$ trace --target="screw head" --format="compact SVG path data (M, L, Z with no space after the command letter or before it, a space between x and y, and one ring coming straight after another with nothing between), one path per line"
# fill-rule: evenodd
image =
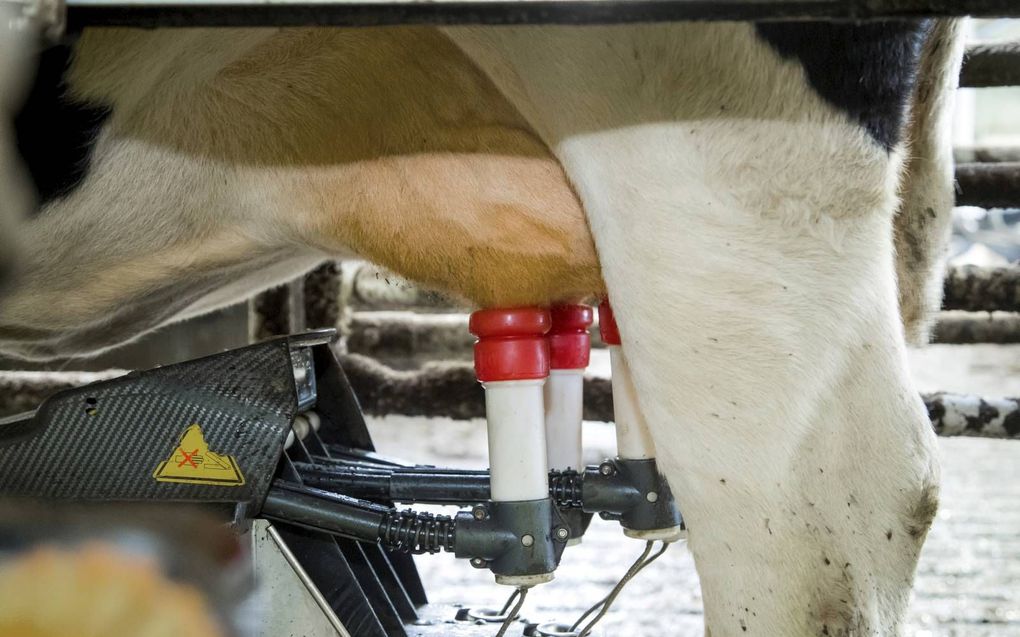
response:
M555 532L556 538L560 540L565 540L569 538L569 530L565 527L558 527Z
M600 465L599 470L600 473L605 476L610 476L615 473L615 469L613 465L609 462L605 462Z
M487 518L488 514L487 510L484 506L478 505L473 508L472 513L473 517L477 520L483 520Z
M653 491L654 492L649 492L646 494L646 498L648 502L653 503L657 502L658 498L658 494L657 493Z
M531 534L526 534L521 537L521 544L526 547L530 547L534 545L534 538Z
M473 567L481 569L486 567L486 561L482 558L476 557L470 559L470 563Z

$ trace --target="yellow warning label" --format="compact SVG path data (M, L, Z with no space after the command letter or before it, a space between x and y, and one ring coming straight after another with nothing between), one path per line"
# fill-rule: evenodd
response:
M166 482L198 484L214 486L241 486L246 482L234 458L228 455L223 455L210 451L199 424L192 424L185 431L168 459L159 464L152 476L158 481Z

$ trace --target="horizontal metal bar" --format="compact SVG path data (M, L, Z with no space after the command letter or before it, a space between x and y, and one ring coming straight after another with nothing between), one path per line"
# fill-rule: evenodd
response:
M391 369L368 357L357 355L341 356L341 363L365 413L376 415L399 414L414 416L442 416L460 419L481 418L485 416L484 394L475 377L472 365L465 363L430 364L416 371L399 371ZM957 435L1020 438L1020 398L992 398L942 393L922 395L939 435ZM22 396L43 396L80 383L87 375L69 373L0 372L0 416L14 412L12 405L23 411L25 402ZM607 378L586 377L584 389L584 418L593 421L613 421L612 385ZM976 423L992 412L986 409L983 417L980 412L981 403L996 406L997 416L989 417L983 426L960 427L952 423L961 422ZM948 414L950 419L944 429L938 429L937 419Z
M402 24L591 24L691 20L750 20L911 18L925 16L956 16L1005 17L1020 14L1020 7L1012 0L568 0L399 0L363 2L355 0L68 0L68 26L73 30L96 25L150 27L240 26L308 26L312 25L367 26Z
M376 543L380 537L380 530L389 515L393 512L391 508L337 494L302 488L297 485L287 485L281 483L271 488L262 508L261 515L267 518L311 529L320 530L351 539Z
M1020 398L987 398L943 392L923 396L936 433L941 436L970 436L1000 438L1020 438Z
M346 339L347 351L391 359L428 357L434 359L470 359L475 338L468 331L468 314L421 314L406 312L387 311L383 312L356 312L352 314Z
M303 483L311 487L344 494L356 498L370 500L392 500L403 503L458 504L468 505L488 500L490 496L490 482L488 473L468 472L407 469L399 468L386 471L366 471L358 466L338 465L321 465L296 463L295 466L301 476Z
M957 164L976 163L1020 162L1020 146L959 146L954 148L954 159Z
M1020 41L1003 42L971 45L967 48L960 77L960 86L973 88L1015 86L1020 85Z
M408 510L398 511L394 508L294 483L278 480L273 485L259 513L261 517L368 543L378 543L386 550L409 553L436 553L442 551L455 551L455 520L448 516ZM505 544L503 537L497 533L490 537L475 538L475 544L485 548L499 547Z
M656 530L680 526L681 519L653 459L635 460L617 459L573 470L549 472L549 496L562 513L567 509L577 509L619 519L631 530ZM378 499L408 503L457 504L467 506L487 502L490 498L490 477L488 473L450 469L435 470L395 469L386 473L365 473L359 467L329 466L295 463L303 483L313 488L361 499ZM574 537L580 537L587 524L581 522ZM648 500L646 496L650 492L657 493L658 499Z
M353 315L350 332L346 341L348 352L377 358L398 369L417 367L421 362L433 360L471 360L474 338L468 331L468 314L440 315L388 312L358 312ZM1020 316L1006 312L990 313L999 305L1010 308L1007 280L955 273L947 282L947 305L965 308L979 308L968 312L943 312L937 319L931 342L941 344L1020 343ZM591 330L593 348L605 348L597 330Z
M375 266L359 265L351 277L357 281L373 281L359 286L357 294L352 295L352 306L362 310L386 308L387 312L355 312L348 327L351 351L369 352L380 348L387 349L405 345L418 347L433 346L438 349L446 348L452 351L473 341L466 335L466 315L454 312L467 312L469 308L449 304L443 307L441 298ZM1017 287L1020 283L1020 266L988 268L972 266L950 267L947 274L946 295L942 309L977 311L1019 311ZM435 303L427 309L431 311L443 309L448 313L435 315L423 314L416 315L417 322L396 315L388 310L409 310L422 308L419 302L421 298L431 298ZM975 286L980 281L988 281L979 287L959 288L956 282L965 279ZM406 322L397 330L392 326L398 318ZM430 330L442 329L445 333L430 334ZM1020 183L1020 169L1014 174ZM1015 203L1020 204L1020 192ZM968 188L974 184L967 182ZM386 281L400 282L390 284Z
M1020 344L1020 315L1005 313L943 313L933 331L932 342L938 344L973 344L977 343L994 344Z
M420 466L379 470L337 462L320 463L318 457L315 463L293 463L304 485L309 487L337 493L362 500L377 501L382 500L404 503L473 505L491 499L489 470L469 470ZM549 473L550 496L560 508L581 508L581 474L574 470L563 471L553 470Z
M956 206L974 206L984 208L1010 208L1020 206L1020 162L1001 162L999 163L969 163L957 165L956 170L957 191L956 196Z
M444 416L456 418L481 418L485 416L484 395L469 364L449 364L441 366L427 366L422 370L410 372L395 371L365 356L349 355L342 358L341 362L365 412L378 415L403 414L414 416ZM937 432L944 436L978 436L1004 438L1020 438L1020 398L988 398L942 393L922 395ZM586 377L584 389L584 419L596 421L613 421L613 409L611 383L607 378ZM978 413L981 403L996 405L996 416L987 418L991 412ZM956 426L957 422L971 422L969 427ZM939 427L939 418L949 425Z
M1020 312L1020 266L1000 267L982 267L969 265L950 268L945 278L944 285L943 310L961 310L973 312Z

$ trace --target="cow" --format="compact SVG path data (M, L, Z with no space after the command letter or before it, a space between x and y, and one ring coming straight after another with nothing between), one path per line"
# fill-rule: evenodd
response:
M361 257L483 307L547 305L609 295L638 397L659 454L659 463L684 514L704 598L706 635L901 635L914 569L938 503L939 469L934 434L906 366L906 342L923 339L938 298L938 271L953 197L947 127L962 52L959 22L915 20L853 23L669 23L603 26L434 27L138 30L87 28L72 48L48 52L19 126L19 140L42 203L22 230L13 281L0 296L0 351L28 359L97 353L167 323L213 310L300 274L325 258Z

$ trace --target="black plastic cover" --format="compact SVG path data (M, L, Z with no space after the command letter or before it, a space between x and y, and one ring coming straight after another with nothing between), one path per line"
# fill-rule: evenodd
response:
M146 371L57 393L26 419L0 424L0 495L24 497L117 501L165 501L259 503L265 498L298 406L289 338L280 338L213 356ZM201 440L193 429L185 447L203 448L204 460L182 446L186 431L198 424ZM218 472L189 471L194 465L222 469Z

